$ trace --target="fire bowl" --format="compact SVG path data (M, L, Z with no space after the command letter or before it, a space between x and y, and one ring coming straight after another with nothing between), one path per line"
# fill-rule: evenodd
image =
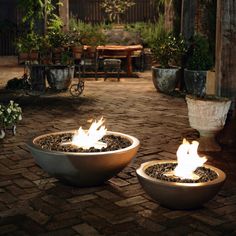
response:
M139 147L139 140L132 136L123 133L107 131L106 134L109 135L119 136L128 139L131 143L131 145L125 148L113 151L99 152L69 152L51 151L46 149L42 149L41 146L37 145L37 140L45 137L49 135L55 135L67 133L75 133L76 129L71 131L57 132L45 134L32 139L27 144L28 147L34 158L36 163L46 172L50 175L53 176L66 183L82 187L96 186L101 184L115 175L123 169L130 162L137 152Z
M157 164L172 163L177 163L177 161L167 160L155 160L143 163L136 171L139 181L146 193L160 204L168 208L173 209L183 210L190 209L194 209L199 207L203 204L212 199L217 193L223 184L226 178L226 176L224 172L212 166L208 165L204 165L204 167L209 169L216 173L217 177L214 180L206 182L196 183L169 182L151 177L145 173L146 169Z

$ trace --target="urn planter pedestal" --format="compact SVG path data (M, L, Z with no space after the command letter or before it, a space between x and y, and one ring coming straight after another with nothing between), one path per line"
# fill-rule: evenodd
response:
M226 98L210 99L201 98L197 98L193 96L186 96L186 100L188 109L188 113L190 126L198 131L200 135L199 142L200 143L199 148L200 151L212 152L221 150L221 148L215 139L215 135L221 130L223 129L227 116L230 107L231 101Z

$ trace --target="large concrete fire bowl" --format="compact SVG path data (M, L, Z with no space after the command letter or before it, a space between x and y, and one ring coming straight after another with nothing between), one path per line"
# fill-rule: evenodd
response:
M131 145L125 148L115 151L83 153L69 152L50 151L42 148L36 144L38 140L48 135L54 135L66 133L72 133L76 131L67 131L65 132L59 132L51 133L39 136L35 138L28 142L28 146L34 158L36 163L45 171L49 174L67 183L78 186L85 187L100 185L105 181L109 179L121 171L132 159L136 154L138 150L140 141L138 139L132 136L123 133L107 131L106 135L110 135L119 136L128 139L131 143Z
M157 164L168 163L177 163L176 161L168 160L163 161L153 160L142 164L136 171L139 180L146 193L160 204L171 209L194 209L199 207L213 198L217 193L223 184L226 178L226 176L224 172L216 168L209 165L205 165L203 166L212 170L217 174L217 178L211 181L200 183L187 183L169 182L151 177L144 172L149 167Z

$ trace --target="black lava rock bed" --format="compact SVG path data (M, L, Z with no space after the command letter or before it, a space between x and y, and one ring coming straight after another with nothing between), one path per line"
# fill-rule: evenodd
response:
M195 171L194 173L199 176L199 179L196 180L192 179L181 179L180 177L174 176L168 176L164 174L166 173L174 170L177 165L177 163L164 163L162 164L156 164L149 167L145 170L145 173L150 177L169 182L186 183L199 183L208 182L213 180L217 178L218 176L215 171L205 167L198 167Z
M105 148L100 149L96 149L93 147L89 149L85 149L79 148L72 144L62 145L62 143L68 143L72 141L72 137L75 133L65 133L63 134L49 135L39 139L34 144L39 145L42 149L51 150L49 151L70 152L78 152L82 153L89 152L89 153L94 152L100 152L113 151L125 148L131 145L131 143L128 139L118 136L110 135L106 135L99 141L101 141L107 144L107 147Z

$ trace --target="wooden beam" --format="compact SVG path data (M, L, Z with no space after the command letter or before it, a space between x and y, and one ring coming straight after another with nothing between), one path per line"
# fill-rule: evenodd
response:
M165 13L164 14L164 25L166 30L168 31L172 31L173 29L173 23L174 13L173 4L173 0L167 0L169 1L165 1L164 8Z
M194 34L194 27L196 10L197 4L197 0L182 0L181 20L181 32L183 36L186 40L189 40Z
M62 6L59 6L59 15L63 22L63 31L65 31L65 32L69 30L69 0L60 0L60 1L62 4Z
M220 1L222 0L217 0L217 15L216 38L216 76L218 87L218 91L219 95L225 96L231 98L235 101L236 95L236 0L228 0Z
M224 129L219 138L220 143L223 144L229 148L235 148L236 144L236 111L235 106L236 102L236 0L217 0L217 9L216 32L216 62L215 60L216 77L218 94L229 98L233 101L230 113Z

